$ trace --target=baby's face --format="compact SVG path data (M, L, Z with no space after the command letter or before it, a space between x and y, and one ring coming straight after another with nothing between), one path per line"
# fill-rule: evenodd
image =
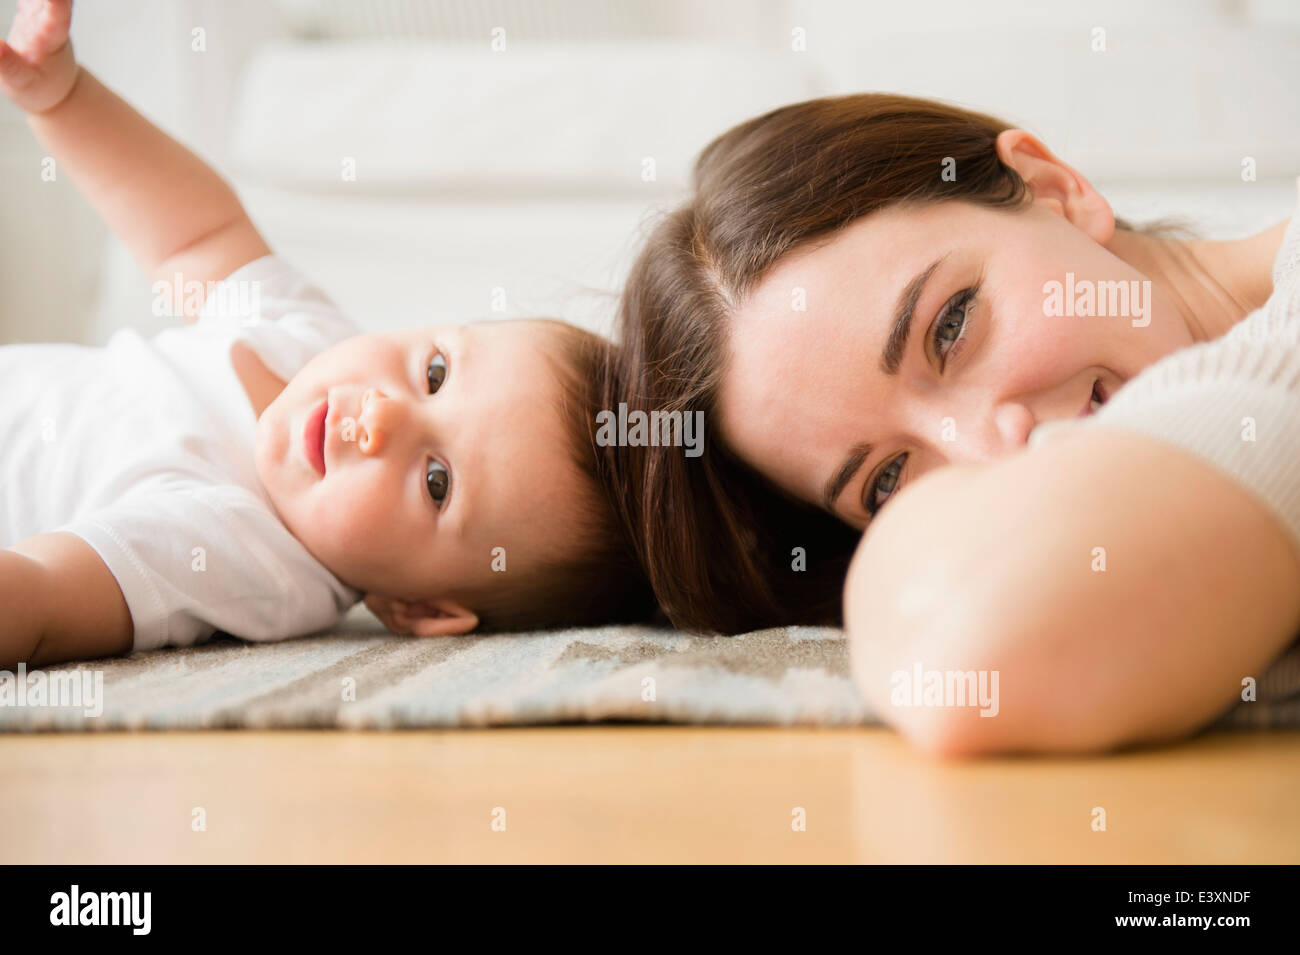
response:
M506 322L421 328L356 336L324 351L302 368L257 420L257 471L283 522L305 547L343 582L364 592L405 599L452 595L475 583L509 585L510 575L562 550L579 503L580 481L555 403L561 388L542 350L557 347L543 322ZM319 467L323 419L323 475Z

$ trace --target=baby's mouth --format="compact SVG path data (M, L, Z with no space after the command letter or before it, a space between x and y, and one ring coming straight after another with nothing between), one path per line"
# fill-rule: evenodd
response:
M304 425L302 440L305 455L312 468L323 478L326 472L324 449L329 402L327 397L310 412Z

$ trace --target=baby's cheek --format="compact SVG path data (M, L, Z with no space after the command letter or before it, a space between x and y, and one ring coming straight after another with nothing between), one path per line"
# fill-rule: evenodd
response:
M326 504L321 523L335 538L354 544L382 536L391 530L393 507L382 500L379 495L363 488L354 488L349 491L341 489Z

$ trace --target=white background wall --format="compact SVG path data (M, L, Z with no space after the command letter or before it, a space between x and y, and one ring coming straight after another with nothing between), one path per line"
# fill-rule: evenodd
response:
M619 281L649 214L679 197L694 152L737 119L810 95L878 89L934 96L988 111L1026 126L1095 181L1121 213L1140 220L1174 212L1189 215L1206 235L1238 235L1290 215L1300 163L1300 3L1283 0L1024 2L853 3L836 0L735 0L721 3L471 0L84 0L75 7L74 44L83 63L155 121L205 156L233 180L273 247L309 272L368 328L546 312L603 328ZM0 341L102 341L121 324L153 330L148 284L66 181L41 182L41 150L14 109L0 103ZM347 155L357 160L358 179L347 183L336 173ZM1243 183L1240 162L1249 155L1257 162L1259 182ZM506 27L507 50L490 50L493 26ZM16 0L0 0L0 18L11 19ZM204 30L205 51L192 50L194 29ZM645 158L655 159L656 180L643 178ZM1093 50L1097 27L1105 30L1105 51ZM496 291L505 292L505 310L492 311Z

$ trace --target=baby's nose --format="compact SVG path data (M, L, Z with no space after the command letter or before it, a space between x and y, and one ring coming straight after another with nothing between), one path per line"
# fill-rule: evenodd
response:
M357 445L363 453L370 454L378 453L383 447L388 433L393 425L394 404L379 389L371 388L364 392L361 401L360 423L362 432Z

